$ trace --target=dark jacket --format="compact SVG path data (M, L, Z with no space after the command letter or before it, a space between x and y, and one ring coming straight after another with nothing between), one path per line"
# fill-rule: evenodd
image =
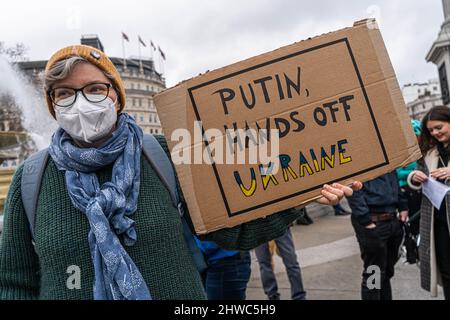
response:
M435 233L434 227L435 213L435 208L429 199L425 196L423 196L420 212L420 239L419 252L421 277L421 285L423 289L430 291L432 296L437 296L438 292L438 288L437 284L441 281L441 276L437 262L436 253L436 249L434 237ZM425 175L429 176L430 172L438 168L439 160L439 153L436 146L425 155L423 162L419 162L417 169L425 173ZM450 194L445 195L445 202L447 210L447 220L449 231L450 229ZM418 186L412 183L412 172L407 178L410 188L418 190L423 186ZM450 179L446 179L445 184L450 187ZM450 167L450 161L447 166Z
M370 216L371 213L382 213L398 211L403 211L408 209L408 205L406 196L400 192L400 189L397 176L395 172L391 172L370 181L364 183L362 189L353 193L353 196L347 199L352 210L352 214L360 224L365 226L372 223Z

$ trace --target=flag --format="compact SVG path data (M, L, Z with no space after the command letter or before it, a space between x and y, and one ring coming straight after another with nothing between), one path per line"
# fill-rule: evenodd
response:
M150 44L154 51L156 51L156 47L152 41L151 39Z
M141 44L145 47L146 47L146 45L144 41L142 40L140 36L138 36L138 39Z
M158 49L160 53L162 58L165 60L166 60L165 54L164 53L158 45Z
M122 34L122 38L126 40L128 42L129 42L129 38L123 31Z

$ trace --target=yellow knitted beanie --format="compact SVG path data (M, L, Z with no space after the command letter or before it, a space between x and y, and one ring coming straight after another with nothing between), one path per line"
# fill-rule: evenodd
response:
M47 63L45 70L45 76L53 65L57 62L73 56L79 56L85 59L113 77L113 85L117 91L120 105L119 112L122 111L125 105L126 98L124 85L119 73L112 62L105 53L93 47L84 45L73 45L61 49L54 53ZM53 108L53 104L47 92L45 94L48 108L53 117L55 118L55 113Z

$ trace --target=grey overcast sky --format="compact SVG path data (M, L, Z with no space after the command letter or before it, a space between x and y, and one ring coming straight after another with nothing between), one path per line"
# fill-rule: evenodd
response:
M32 60L47 60L52 53L63 46L78 43L82 34L98 34L109 56L122 57L121 31L125 32L131 39L126 45L126 55L138 55L138 34L147 43L151 40L164 51L167 59L163 65L168 86L174 85L180 81L205 71L214 69L306 38L352 25L353 21L368 17L377 18L389 53L401 85L410 82L423 82L438 76L434 65L425 61L425 56L438 34L443 18L442 2L438 0L340 0L277 0L178 0L150 1L136 0L116 1L90 0L62 1L45 0L35 1L16 0L2 2L0 6L0 40L10 46L21 41L29 48L28 57ZM150 56L150 50L148 46L142 50L142 55Z

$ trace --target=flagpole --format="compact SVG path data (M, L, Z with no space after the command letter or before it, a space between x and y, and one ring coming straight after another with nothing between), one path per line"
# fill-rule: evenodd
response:
M141 45L139 37L138 39L138 46L139 58L140 68L140 72L143 73L143 68L141 54Z
M159 52L159 68L161 72L161 75L163 75L162 63L162 59L161 52Z
M162 51L159 45L158 46L158 60L159 70L161 74L162 76L163 74L162 59Z
M151 52L151 59L153 62L154 63L153 47L153 43L151 39L149 43L150 43L150 44L149 48Z
M124 71L128 70L127 69L126 62L125 45L124 38L122 34L122 43L123 59Z

